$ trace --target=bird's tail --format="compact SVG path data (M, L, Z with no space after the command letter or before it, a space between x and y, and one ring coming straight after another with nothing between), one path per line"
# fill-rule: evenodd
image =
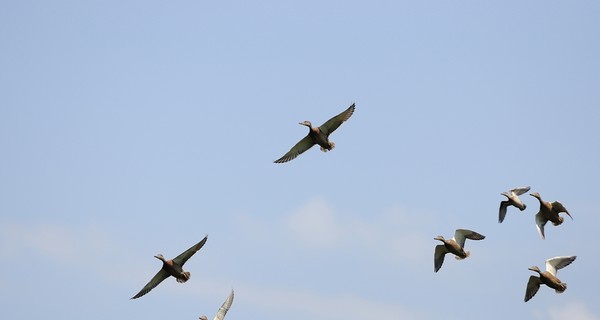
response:
M183 276L182 278L177 278L177 282L181 283L185 283L186 281L190 279L191 275L191 273L186 271L182 272Z
M564 218L560 217L559 216L558 222L552 222L554 226L557 226L562 224L564 220Z
M455 257L457 260L461 260L465 259L470 256L470 251L465 251L465 255L466 256L462 257L455 255Z
M326 152L334 149L335 147L335 143L330 141L329 142L329 148L325 148L321 146L320 149L322 152Z
M557 289L555 290L557 294L558 292L559 294L564 292L564 290L565 292L567 288L567 284L566 283L562 283L562 289Z

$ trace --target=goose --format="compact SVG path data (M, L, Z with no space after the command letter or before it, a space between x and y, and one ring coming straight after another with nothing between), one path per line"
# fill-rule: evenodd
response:
M526 209L526 205L522 202L519 196L529 191L531 187L527 186L525 187L521 187L515 188L506 192L502 192L501 195L507 196L507 200L501 201L499 211L499 218L498 223L502 223L505 218L507 211L508 206L514 206L522 211Z
M551 288L555 289L555 293L563 293L567 288L567 284L562 282L556 277L557 271L571 264L576 258L576 256L559 256L546 260L546 271L541 271L536 265L527 269L538 273L540 276L531 275L529 278L524 299L525 302L529 301L538 291L541 284L544 284Z
M167 260L164 258L162 254L158 254L154 257L162 261L163 263L162 267L150 281L134 296L130 299L136 299L148 293L159 284L170 276L175 277L177 282L184 283L190 279L191 273L183 270L183 266L187 260L203 247L207 240L207 235L201 241L188 249L173 259Z
M355 104L353 103L350 107L336 116L330 119L319 127L313 127L310 121L304 121L298 124L306 126L309 128L309 132L307 136L294 145L287 153L280 158L274 161L274 163L284 163L294 159L301 154L309 149L317 143L320 147L321 151L326 152L331 150L336 146L333 142L329 140L329 135L335 131L340 125L351 117L355 109Z
M445 254L450 253L454 254L457 260L462 260L470 256L470 252L464 250L465 239L476 240L481 240L485 238L485 236L473 231L465 229L457 229L453 239L446 239L442 236L438 236L433 239L438 240L444 243L435 247L434 258L434 272L438 272L442 265L444 261Z
M233 289L227 298L219 309L213 320L223 320L227 312L230 308L232 304L234 297L234 292ZM203 315L199 317L199 320L208 320L208 318L204 315Z
M567 210L560 202L556 201L553 202L543 201L539 193L535 192L530 194L532 196L538 199L540 204L540 208L538 213L536 214L535 219L536 224L539 234L542 239L545 239L544 227L549 220L556 226L563 224L564 218L559 216L559 213L563 212L573 219L571 215Z

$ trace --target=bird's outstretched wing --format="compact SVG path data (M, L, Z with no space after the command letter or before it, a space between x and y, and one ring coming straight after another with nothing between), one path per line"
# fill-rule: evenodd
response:
M434 256L434 272L438 272L442 265L444 261L445 255L448 251L445 245L441 244L442 245L438 245L435 247Z
M222 320L224 319L227 312L230 308L232 304L234 297L234 292L233 289L218 311L215 317L214 316L214 320Z
M295 145L284 155L280 158L274 161L274 163L284 163L294 159L299 155L308 150L316 143L312 139L309 134Z
M353 103L350 107L341 113L327 121L318 128L323 133L328 136L336 130L341 124L349 119L352 115L355 109L355 104Z
M541 281L539 277L531 275L529 279L527 284L525 296L524 301L526 302L532 298L538 291L540 287Z
M138 293L130 299L135 299L140 297L144 295L150 291L154 288L164 280L170 276L168 272L161 268L161 270L141 289L139 293Z
M576 256L560 256L558 257L551 258L547 260L546 261L546 270L555 276L556 276L557 272L557 270L561 269L571 264L576 258Z
M538 212L535 217L536 226L541 239L545 239L544 228L544 227L548 220L540 213L542 212Z
M557 213L565 212L569 217L573 220L572 216L570 214L567 210L560 202L556 201L552 202L552 207L554 211L555 209Z
M462 247L464 248L465 239L476 240L481 240L485 238L485 236L471 230L465 229L457 229L455 232L454 240Z
M502 223L505 218L507 211L507 207L508 207L510 202L508 201L503 201L500 203L499 212L499 218L498 222L501 223Z
M526 186L524 187L518 187L511 190L510 191L518 196L519 196L529 191L530 190L530 186Z
M188 249L184 252L179 255L175 258L173 260L174 263L182 267L188 259L192 256L203 247L207 240L207 236L205 236L201 241Z

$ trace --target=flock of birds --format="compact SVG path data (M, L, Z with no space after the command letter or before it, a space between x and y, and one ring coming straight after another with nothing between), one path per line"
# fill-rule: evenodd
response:
M291 148L288 152L273 162L278 163L284 163L294 159L315 145L319 145L322 152L331 151L336 145L328 138L340 125L351 117L355 109L354 103L350 107L327 121L319 127L313 127L310 121L305 121L298 124L309 127L309 133ZM183 267L187 260L202 248L209 237L205 236L202 240L173 259L166 260L161 253L154 257L162 261L162 267L156 274L132 299L136 299L146 294L171 275L180 283L185 283L191 276L190 272L184 271ZM541 271L539 267L533 266L527 269L537 273L539 276L531 275L527 284L524 302L529 301L538 291L542 283L560 293L566 290L567 284L557 278L557 271L569 265L575 260L577 256L560 256L546 260L545 267L547 271ZM470 253L464 249L466 239L473 240L483 240L485 236L477 232L466 229L456 229L453 239L446 239L442 236L438 236L433 239L443 243L436 246L434 253L434 272L438 272L442 266L446 254L452 253L458 261L469 257ZM540 206L539 210L535 217L535 222L540 238L545 239L544 227L549 220L556 226L561 225L565 219L558 214L565 213L573 219L565 207L558 201L550 202L542 200L540 193L534 192L529 195L538 199ZM519 197L530 190L530 186L515 188L502 194L508 199L500 203L498 223L503 223L510 205L524 211L526 206ZM223 320L233 301L234 293L233 289L213 319L216 320ZM199 316L199 320L207 320L207 316Z
M532 275L529 279L526 288L524 300L526 302L530 300L538 291L541 283L553 289L558 293L564 292L567 288L567 284L561 281L557 276L557 270L561 269L571 264L576 258L576 256L559 256L545 260L545 265L546 271L541 271L539 267L533 266L527 269L538 273L538 276ZM462 229L457 229L453 238L448 240L441 236L434 237L434 240L438 240L443 243L436 246L434 253L434 272L438 272L444 261L445 254L450 253L454 254L457 260L462 260L470 256L470 252L464 249L466 239L475 240L483 240L485 236L472 230ZM565 219L558 214L565 213L572 217L565 207L558 201L550 202L542 200L540 193L534 192L529 194L539 200L540 206L538 213L535 216L535 223L539 234L542 240L545 239L544 227L548 221L552 222L555 226L561 225ZM526 206L518 196L530 191L530 186L515 188L507 192L502 192L501 195L507 196L507 200L501 201L499 209L499 224L504 221L509 206L514 206L522 211L526 210Z
M533 266L527 269L538 273L538 276L531 275L527 284L524 301L527 302L536 294L539 289L541 284L544 284L551 288L555 289L556 293L563 293L567 288L567 284L557 278L557 270L561 269L571 264L576 258L576 256L560 256L548 259L545 262L546 271L541 271L539 267ZM565 207L559 201L549 202L543 200L538 192L533 192L530 195L536 198L540 204L538 213L535 216L535 223L539 234L542 240L545 239L544 227L548 221L552 222L555 226L561 225L565 219L558 215L563 212L573 219ZM506 215L508 206L514 206L518 208L522 211L526 209L526 205L520 200L519 196L529 191L530 186L516 188L501 194L507 197L507 200L501 202L499 210L499 223L502 223Z

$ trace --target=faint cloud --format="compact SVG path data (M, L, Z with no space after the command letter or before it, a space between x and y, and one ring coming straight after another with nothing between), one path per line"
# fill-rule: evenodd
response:
M411 309L401 306L397 303L387 303L370 299L353 294L335 293L329 294L292 288L283 288L259 286L244 284L237 284L235 290L238 304L249 304L273 315L285 316L291 314L316 320L325 319L425 319L428 318ZM204 296L209 297L216 294L222 295L232 289L217 283L211 283L207 281L201 286L186 288L192 296Z
M289 231L289 236L302 245L313 248L327 249L352 246L352 250L363 250L372 254L379 254L387 259L408 259L422 256L430 253L432 246L422 234L427 233L426 226L430 221L428 215L415 213L401 207L395 207L385 210L379 214L375 213L368 216L339 215L324 198L316 198L309 201L298 209L289 214L284 220L284 228Z
M258 215L247 213L239 213L233 220L244 237L252 239L253 243L259 243L263 246L269 246L273 250L289 249L291 245L317 252L334 250L338 253L349 252L360 254L366 259L370 259L377 263L400 263L407 266L406 261L413 261L412 266L417 269L430 262L434 246L433 237L423 237L422 234L436 234L432 230L435 226L432 216L428 213L399 206L395 206L365 215L347 214L340 213L324 198L318 197L309 200L287 214L275 219L262 218ZM273 242L274 237L279 241Z
M77 251L75 246L76 242L65 229L58 226L47 225L43 226L27 226L11 223L3 223L0 228L1 242L0 252L2 256L11 255L20 250L26 249L28 251L32 250L45 256L59 258L72 258Z
M310 201L297 210L293 212L286 218L285 223L288 230L292 232L297 239L306 244L313 246L321 246L332 247L338 244L341 239L343 226L337 220L331 207L322 197Z
M565 320L569 319L586 320L600 320L600 316L593 313L584 303L577 301L572 301L563 305L549 308L547 313L548 319L555 320Z
M307 318L314 319L422 319L416 313L401 307L396 304L388 304L377 301L366 299L355 295L345 294L338 294L324 295L313 292L306 292L295 290L250 288L252 295L250 298L252 303L256 305L262 306L265 310L269 310L284 314L291 312L295 314L305 314Z
M126 255L123 246L113 241L110 237L110 232L91 226L81 226L73 228L52 224L39 224L33 225L25 223L4 222L0 226L0 257L18 257L30 254L42 256L56 263L77 267L84 267L89 270L94 270L97 274L112 278L122 278L122 272L112 263L112 259L123 259Z

